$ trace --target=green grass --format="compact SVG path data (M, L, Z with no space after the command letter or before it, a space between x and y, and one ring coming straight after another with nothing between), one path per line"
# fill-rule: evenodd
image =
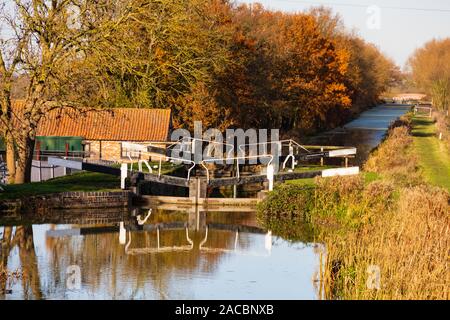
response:
M323 165L325 166L315 165L310 165L306 166L300 166L295 169L295 172L306 172L323 170L330 169L338 168L337 166ZM308 186L313 186L315 185L314 180L314 178L309 178L307 179L289 180L285 182L285 183L293 185ZM371 182L381 179L377 173L369 172L364 172L365 183L368 184Z
M5 192L0 193L0 199L12 199L28 197L28 196L41 195L64 192L77 191L93 191L98 192L116 190L120 189L120 178L115 176L103 174L86 172L81 172L68 176L57 178L39 183L31 183L19 185L7 185L5 188Z
M0 200L5 199L11 199L22 198L30 196L51 194L56 193L75 191L85 191L100 192L116 190L120 190L120 178L115 176L97 173L87 172L81 172L72 175L58 178L39 183L31 183L19 185L8 185L4 187L5 192L0 193ZM161 174L170 174L181 167L170 163L162 163ZM143 172L147 172L149 171L145 164L143 164ZM136 162L133 166L133 170L138 170L138 166ZM160 164L155 162L150 163L151 167ZM153 169L153 173L157 173L158 169ZM116 165L112 167L120 167L120 165Z
M435 124L431 119L417 118L413 118L413 131L412 133L414 137L414 151L417 156L425 179L431 184L445 188L450 191L450 153L444 144L437 138Z

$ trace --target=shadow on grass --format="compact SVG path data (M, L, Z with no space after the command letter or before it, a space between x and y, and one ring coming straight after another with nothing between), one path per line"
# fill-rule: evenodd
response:
M429 137L433 137L437 136L433 133L416 132L414 132L413 131L412 136L417 137L421 137L425 138Z
M436 122L431 119L420 119L414 118L413 121L414 125L417 126L427 126L431 125L435 123Z

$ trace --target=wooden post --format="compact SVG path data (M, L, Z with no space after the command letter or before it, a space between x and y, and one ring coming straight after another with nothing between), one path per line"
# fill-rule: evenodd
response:
M36 143L36 154L37 158L36 158L39 162L40 160L40 155L41 143L42 142L38 141Z
M190 180L189 185L189 196L190 198L194 198L195 204L198 205L200 201L200 199L205 199L207 196L207 183L205 179L198 178L194 178Z

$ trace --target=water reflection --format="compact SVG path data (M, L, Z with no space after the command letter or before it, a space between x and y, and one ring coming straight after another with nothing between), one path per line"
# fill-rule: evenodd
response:
M25 223L22 217L4 222L0 222L2 239L0 255L2 266L10 270L21 269L25 275L18 281L0 284L0 298L5 299L283 299L316 299L317 294L312 277L318 269L317 247L305 241L289 242L258 226L254 212L212 212L197 210L175 210L141 209L130 212L59 212ZM69 266L78 265L81 271L81 289L72 291L67 287Z

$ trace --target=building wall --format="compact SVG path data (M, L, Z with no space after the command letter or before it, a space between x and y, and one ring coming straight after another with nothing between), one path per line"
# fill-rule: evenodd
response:
M130 161L128 157L122 157L122 141L86 141L86 143L90 144L90 159L99 160L99 159L104 160L126 162ZM165 147L165 144L159 144L151 142L132 142L138 144L147 145L151 143L158 147ZM149 159L149 156L142 156L142 159L147 160L154 160L159 159L157 156L152 159Z

